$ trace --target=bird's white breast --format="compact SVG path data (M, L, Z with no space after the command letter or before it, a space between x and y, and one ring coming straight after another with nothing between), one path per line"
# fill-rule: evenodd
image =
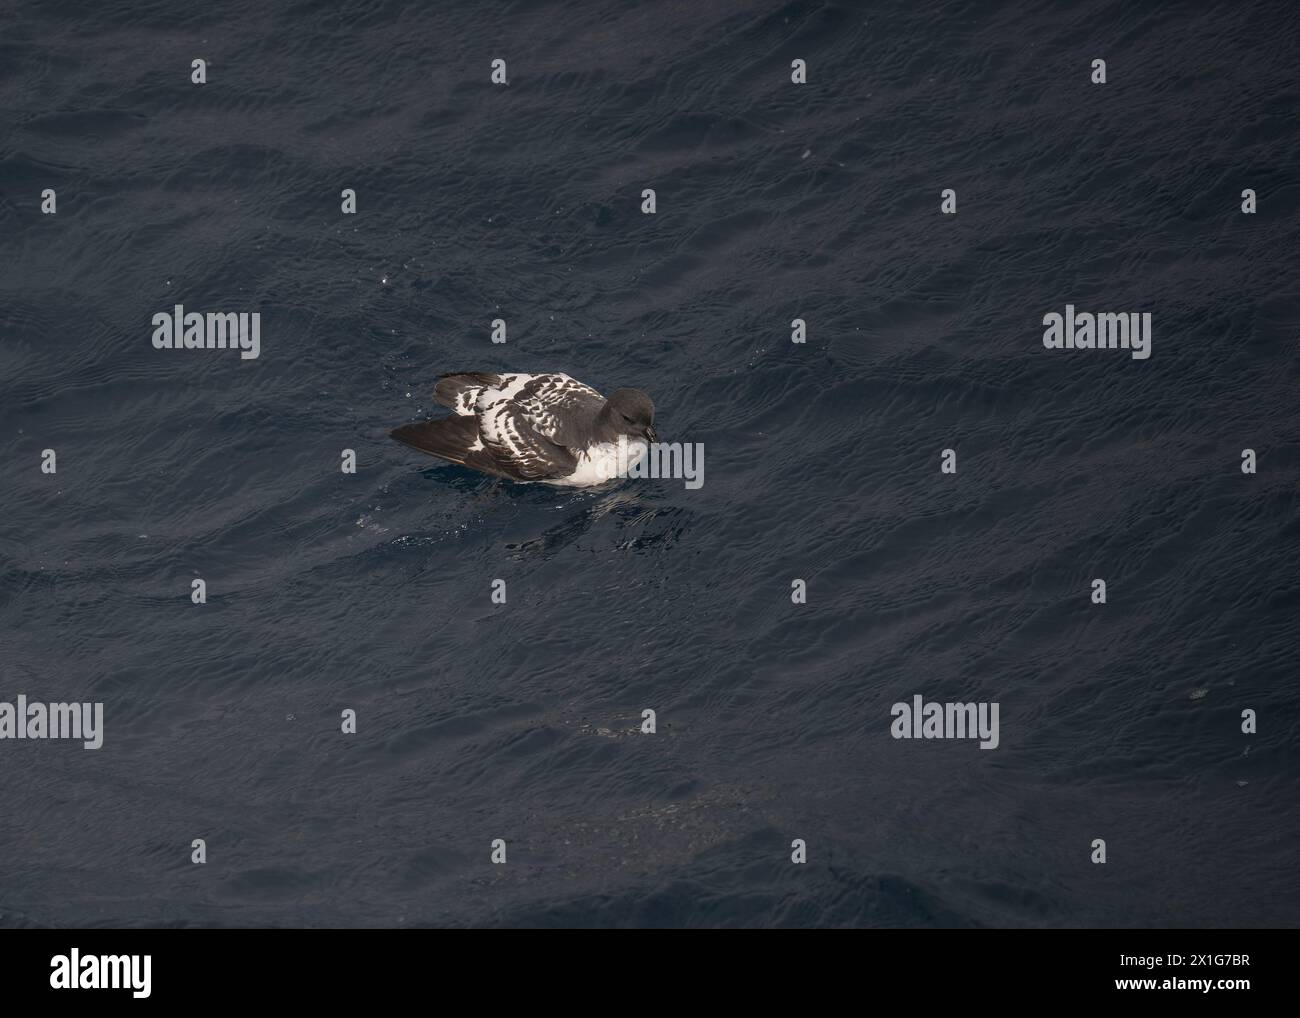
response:
M626 443L624 457L620 457L619 445L615 443L600 443L577 455L577 466L572 474L561 478L549 479L547 483L566 486L588 486L600 484L620 476L645 457L648 451L648 444L639 441Z

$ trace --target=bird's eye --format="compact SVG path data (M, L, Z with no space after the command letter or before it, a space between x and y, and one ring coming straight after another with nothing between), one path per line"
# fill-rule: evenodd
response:
M631 423L632 419L626 415L624 414L625 415L621 415L626 422Z

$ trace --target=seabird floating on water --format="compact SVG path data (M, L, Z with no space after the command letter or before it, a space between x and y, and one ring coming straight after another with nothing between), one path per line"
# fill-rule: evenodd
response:
M653 425L655 409L648 395L634 388L619 388L606 399L598 391L562 373L528 374L453 373L440 376L434 390L435 402L455 410L456 416L404 425L391 431L392 438L439 458L511 480L571 486L594 486L618 476L646 455L650 444L659 440Z

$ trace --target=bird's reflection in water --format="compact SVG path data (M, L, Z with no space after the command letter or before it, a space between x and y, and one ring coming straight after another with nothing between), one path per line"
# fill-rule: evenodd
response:
M525 484L486 477L458 466L438 466L422 472L423 477L456 489L469 497L468 507L481 524L495 517L506 532L499 535L507 552L517 558L548 557L573 545L600 524L608 523L614 530L609 548L641 552L677 541L691 517L684 507L663 501L669 495L660 487L645 488L636 480L615 481L603 486L577 489L538 484Z
M548 528L538 536L507 545L509 551L519 557L529 557L539 554L546 556L569 547L603 521L612 520L617 530L635 529L627 539L616 541L616 547L636 549L658 541L653 538L647 542L646 527L659 517L674 515L680 511L675 507L658 504L651 498L628 488L627 484L610 490L591 490L574 494L565 493L553 506L554 510L565 513L563 521Z

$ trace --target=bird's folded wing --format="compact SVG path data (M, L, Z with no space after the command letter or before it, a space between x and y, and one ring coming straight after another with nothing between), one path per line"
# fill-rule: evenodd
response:
M455 416L440 419L410 423L394 429L390 436L398 441L449 462L460 464L495 476L518 480L526 479L512 469L509 463L498 462L495 452L482 441L476 418Z

